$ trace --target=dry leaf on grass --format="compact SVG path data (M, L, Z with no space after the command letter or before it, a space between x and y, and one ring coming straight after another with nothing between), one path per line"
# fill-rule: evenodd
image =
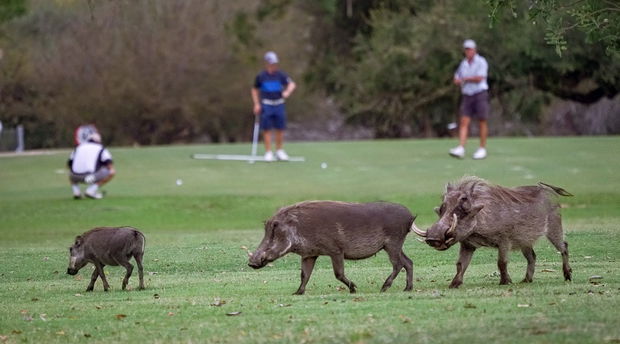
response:
M227 303L226 302L225 300L222 300L218 298L217 298L213 300L215 301L209 305L217 307L219 307Z
M118 314L115 316L117 320L121 320L127 317L127 315L123 314Z
M234 311L236 312L230 312L225 314L228 316L237 316L243 313L239 311Z

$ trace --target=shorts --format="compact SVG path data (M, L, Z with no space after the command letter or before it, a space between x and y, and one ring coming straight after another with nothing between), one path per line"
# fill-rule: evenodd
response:
M460 106L460 115L480 120L485 120L488 118L489 108L488 92L486 90L472 95L462 95L462 98Z
M260 117L260 126L261 130L268 130L275 129L282 130L286 129L286 123L285 104L273 105L262 104L262 111Z
M102 167L94 173L79 173L81 174L70 172L70 181L75 184L76 183L86 183L85 178L90 175L94 175L94 179L93 181L89 181L88 184L95 183L96 183L106 178L110 175L110 170L106 167Z

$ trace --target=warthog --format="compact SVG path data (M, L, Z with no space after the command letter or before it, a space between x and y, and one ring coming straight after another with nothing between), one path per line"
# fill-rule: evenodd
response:
M403 251L403 244L415 218L408 209L401 205L385 202L361 203L349 203L333 201L306 201L282 208L265 223L265 235L259 247L253 254L249 252L249 266L258 269L290 252L301 255L301 283L295 294L304 294L306 285L309 279L318 256L325 255L331 258L335 277L346 285L351 293L356 292L356 285L344 275L344 259L363 259L374 255L382 249L386 251L393 266L393 270L383 285L381 291L387 290L400 271L405 268L407 276L405 291L412 290L413 268L412 262Z
M563 260L563 271L565 280L571 280L571 270L568 260L568 245L565 241L561 222L560 207L553 195L573 196L561 188L542 183L535 186L522 186L513 188L491 185L484 180L476 177L466 177L454 184L447 184L441 207L434 209L441 218L425 232L414 226L413 231L424 238L427 244L440 251L448 249L459 241L460 253L456 266L457 272L451 283L449 288L458 288L462 283L464 274L476 249L480 247L494 247L498 249L498 266L500 274L500 284L510 284L511 280L507 270L508 254L511 249L520 249L527 261L527 269L523 282L532 282L536 257L533 247L536 240L544 234L560 253Z
M126 274L122 283L122 289L125 290L129 279L133 270L133 266L129 261L133 256L138 266L139 278L139 289L144 289L142 260L144 252L145 238L141 232L132 227L98 227L77 236L73 245L69 248L70 256L70 261L67 273L70 275L75 275L83 267L89 263L91 263L96 267L91 276L91 280L86 290L93 291L94 285L97 277L101 277L105 291L108 291L109 285L105 276L103 269L105 265L116 266L120 265L126 268Z

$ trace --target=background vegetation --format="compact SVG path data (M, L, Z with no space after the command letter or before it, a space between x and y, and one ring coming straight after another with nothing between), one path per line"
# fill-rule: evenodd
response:
M0 66L0 120L8 127L25 124L28 148L71 145L71 133L79 123L95 123L104 134L104 141L120 145L203 141L228 142L249 140L252 120L249 90L254 76L262 66L261 55L270 48L281 54L282 66L301 86L288 105L291 123L290 139L328 139L363 137L447 136L446 125L456 119L459 91L450 83L461 56L462 39L473 37L489 62L493 112L491 123L492 135L583 134L608 134L620 132L618 25L620 21L618 3L610 1L538 1L533 7L526 1L328 0L314 1L286 0L236 1L124 0L106 1L74 0L13 0L0 3L0 47L5 51Z
M290 151L307 157L305 163L253 164L189 159L189 154L201 152L246 153L247 145L203 145L112 149L119 175L107 187L106 199L73 201L63 166L68 150L52 150L49 155L0 157L0 340L4 343L129 342L178 343L452 343L456 341L507 343L614 343L620 340L620 271L617 227L620 223L619 137L597 138L492 139L492 157L482 161L451 159L446 153L452 140L417 140L302 143L290 143ZM350 295L333 276L329 259L320 257L305 296L291 296L299 283L299 256L289 255L260 270L249 269L243 245L254 251L263 236L262 222L281 206L307 199L333 199L353 201L387 200L402 203L418 215L417 223L425 228L437 218L433 211L446 182L460 178L464 174L475 174L506 186L533 184L540 180L566 188L576 196L560 198L574 281L563 282L560 256L544 238L536 245L537 267L533 284L498 285L495 249L477 251L460 290L446 288L454 273L457 248L438 253L409 235L404 249L414 262L414 292L404 293L404 273L387 293L379 293L380 286L392 269L384 252L366 260L346 262L346 273L358 286L358 294ZM122 268L106 267L112 290L105 294L99 281L93 293L85 293L91 269L87 267L76 277L66 275L68 248L76 235L92 227L104 225L134 225L147 236L145 263L147 290L120 291ZM509 269L515 282L522 279L526 263L520 252L513 252ZM138 286L135 274L129 286ZM603 278L589 281L595 274Z

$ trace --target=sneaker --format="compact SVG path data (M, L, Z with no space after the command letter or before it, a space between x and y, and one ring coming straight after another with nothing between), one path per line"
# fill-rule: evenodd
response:
M264 160L267 162L273 162L275 160L274 155L272 151L267 151L264 156Z
M477 151L473 154L472 158L478 160L486 158L487 154L486 149L482 147L481 147L476 150Z
M90 192L86 191L85 194L86 197L92 199L101 199L103 198L103 194L100 192L88 193Z
M276 155L277 159L283 161L287 161L289 160L289 156L287 154L283 149L280 149L276 151Z
M465 151L464 147L459 145L459 146L456 147L449 150L449 152L450 156L461 159L463 159L465 155Z

